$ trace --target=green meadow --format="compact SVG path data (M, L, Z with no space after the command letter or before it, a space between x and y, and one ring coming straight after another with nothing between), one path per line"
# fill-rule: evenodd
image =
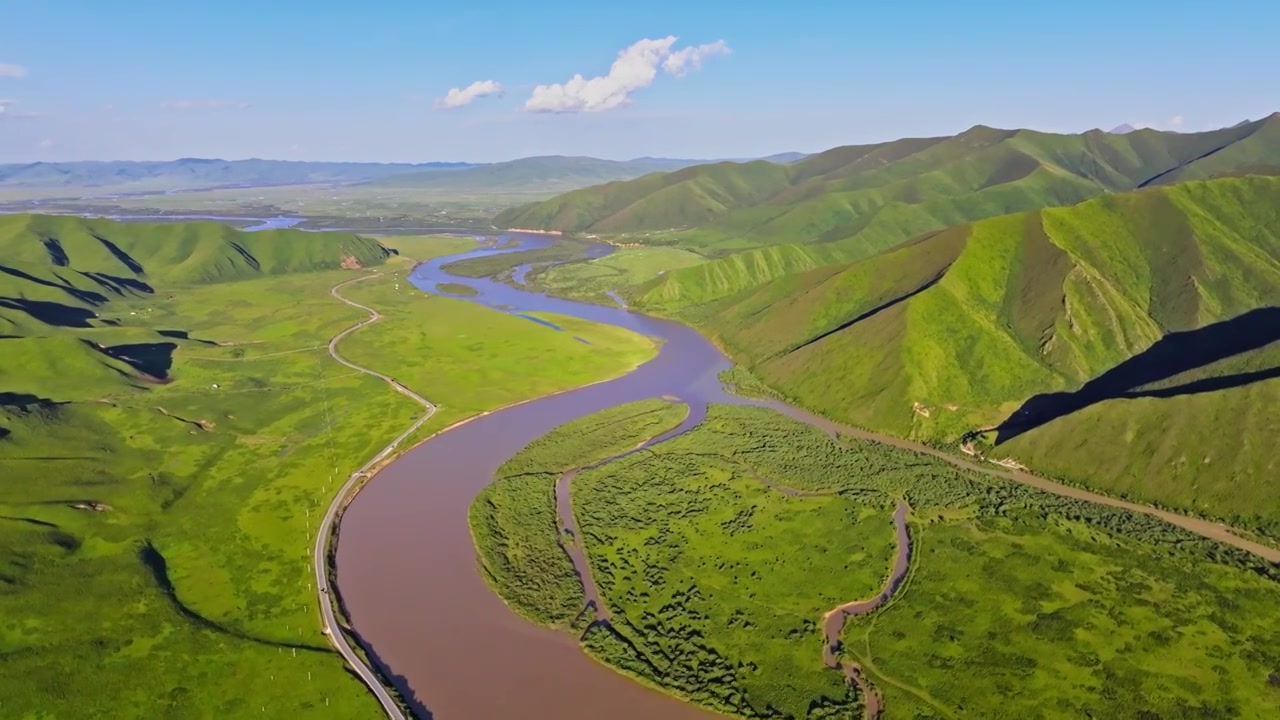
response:
M705 423L676 439L579 474L572 485L573 505L597 585L612 616L609 626L592 625L581 640L586 651L619 671L711 709L743 717L860 718L862 698L822 662L822 616L840 603L874 595L884 583L894 552L892 507L909 501L913 559L907 582L889 605L845 625L843 655L860 663L887 701L883 718L1267 717L1280 698L1267 676L1280 666L1280 569L1245 553L1199 538L1152 518L1055 496L915 453L848 437L834 438L767 409L713 405ZM494 510L493 492L479 498L471 513L501 531L502 563L484 562L494 588L525 614L564 623L581 601L566 560L557 574L544 565L558 547L550 494L554 471L504 502L541 507L537 523ZM545 465L557 471L603 455L566 425L511 460L516 472ZM562 577L555 592L530 592L532 578ZM605 421L597 416L577 422L586 427ZM493 487L517 487L508 475ZM475 532L484 557L485 534Z
M381 712L371 695L345 668L322 635L311 578L311 547L321 514L342 480L420 415L423 409L376 380L337 364L325 351L329 337L367 316L329 296L331 287L373 270L371 278L344 288L344 295L382 311L384 320L349 336L339 349L352 360L386 372L443 406L432 428L486 409L624 372L655 352L650 339L583 323L561 333L514 316L418 292L404 280L407 255L419 259L466 250L472 243L457 238L396 241L398 258L376 242L348 235L291 232L243 234L209 223L155 227L58 218L0 218L5 273L1 275L0 401L0 716L22 718L83 717L372 717ZM351 255L367 269L337 269ZM469 372L452 374L467 358ZM491 354L476 348L494 342Z
M485 578L510 607L532 621L549 626L567 626L583 607L580 579L561 545L574 540L560 537L554 485L562 473L610 457L678 425L687 413L685 406L656 399L622 405L565 424L533 442L499 469L494 482L483 489L469 510L469 523Z
M702 284L675 292L674 269L657 281L623 273L600 274L600 260L562 264L531 278L555 293L602 301L600 278L640 310L673 316L697 326L775 395L842 422L954 449L966 441L992 459L1012 459L1043 475L1130 499L1229 522L1240 528L1280 538L1280 507L1274 501L1280 469L1266 439L1280 433L1280 382L1280 236L1275 233L1280 182L1276 177L1248 176L1185 182L1108 195L1072 205L988 218L931 232L857 262L837 262L829 244L771 246L685 267ZM618 262L635 253L687 253L662 246L620 249Z

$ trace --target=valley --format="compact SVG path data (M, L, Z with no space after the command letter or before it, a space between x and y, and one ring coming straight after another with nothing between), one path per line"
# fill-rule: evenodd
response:
M714 232L758 244L765 235L700 226L669 235L572 229L564 235L500 232L370 237L292 216L236 228L174 216L163 224L35 215L0 216L0 350L4 351L0 508L9 547L3 579L10 617L39 604L36 622L6 624L3 663L35 683L6 693L20 709L48 706L112 718L121 703L189 716L261 713L375 717L378 706L346 667L354 666L392 717L716 717L779 718L1264 717L1277 700L1280 599L1272 453L1279 275L1275 209L1280 187L1266 173L1164 183L966 220L847 256L854 239L801 245L708 243ZM88 707L73 668L106 663L110 690ZM491 693L493 648L502 647L504 693ZM172 659L159 676L136 671L156 654ZM87 644L67 616L99 628ZM330 647L328 630L346 642L342 658Z

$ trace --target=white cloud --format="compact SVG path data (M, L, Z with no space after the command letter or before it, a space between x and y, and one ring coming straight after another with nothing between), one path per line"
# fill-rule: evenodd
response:
M12 99L0 99L0 119L22 119L39 117L39 113L32 113L19 111L14 108L19 102Z
M1182 115L1175 115L1170 119L1169 124L1170 129L1176 131L1180 130L1183 125L1184 120Z
M188 100L174 100L161 102L161 107L180 110L201 109L246 109L250 107L250 103L241 101L233 101L216 99Z
M436 101L436 107L443 109L450 109L468 105L480 98L491 96L500 96L504 93L501 84L493 80L483 80L474 82L465 88L451 88L446 95Z
M0 77L19 78L25 77L27 73L27 69L23 66L15 64L0 63Z
M36 149L41 150L45 150L52 149L58 146L59 144L52 140L46 139L41 141L36 145Z
M671 53L663 62L663 69L676 77L681 77L692 71L700 70L702 61L706 58L715 55L725 55L732 52L723 39L715 42L698 46L691 46Z
M565 83L537 86L523 108L531 112L597 112L610 110L629 103L631 93L649 86L654 82L660 65L667 73L679 77L700 68L703 59L712 55L728 54L731 50L723 40L673 51L677 37L670 36L660 39L643 39L619 52L607 75L586 79L579 73Z

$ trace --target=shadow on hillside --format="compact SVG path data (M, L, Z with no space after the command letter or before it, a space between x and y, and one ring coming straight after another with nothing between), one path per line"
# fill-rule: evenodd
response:
M120 345L106 347L93 345L94 348L116 359L126 363L136 370L153 378L164 380L169 377L169 371L173 363L173 355L177 347L176 343L164 342L162 343L143 343Z
M7 308L17 310L25 313L34 319L42 323L59 327L80 328L88 328L93 327L88 321L97 317L95 312L82 308L54 302L30 300L22 298L0 297L0 308Z
M213 346L219 345L215 341L191 337L189 331L183 330L156 330L157 334L167 338L187 340Z
M998 445L1061 418L1108 399L1165 398L1219 391L1280 377L1280 366L1244 373L1203 378L1177 385L1152 389L1144 388L1237 355L1253 351L1280 340L1280 307L1265 307L1199 329L1166 335L1145 351L1123 362L1090 381L1076 391L1051 393L1034 396L996 428Z
M63 267L69 266L69 258L63 247L59 239L51 238L43 238L42 242L49 256L50 262L56 266Z
M27 393L5 392L0 392L0 407L14 408L24 411L29 411L35 408L69 404Z
M154 288L148 284L137 279L96 272L77 271L83 276L110 292L122 296L130 292L145 294L154 294Z
M271 647L323 653L331 652L328 647L301 643L282 642L256 637L221 624L203 616L184 604L177 594L168 572L166 560L150 540L145 540L138 549L138 559L149 573L176 612L196 626L212 632L223 634L243 640Z
M117 260L124 265L132 272L138 275L145 274L144 266L136 260L121 248L109 240L99 235L93 235Z
M59 290L81 302L94 305L101 305L107 301L107 297L99 293L74 287L64 281L60 284L34 276L16 268L0 265L0 273L4 273L16 278L42 286Z

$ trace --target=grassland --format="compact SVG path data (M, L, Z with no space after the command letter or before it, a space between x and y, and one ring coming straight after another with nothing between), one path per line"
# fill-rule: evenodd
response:
M696 253L676 248L662 247L622 247L603 257L588 260L552 265L544 270L531 272L529 278L538 288L556 294L597 302L606 302L610 291L624 291L652 280L670 271L707 262L706 258Z
M906 451L847 438L836 439L765 409L713 405L707 420L695 430L648 450L579 474L573 486L573 502L598 587L612 613L611 626L593 626L582 641L587 651L616 668L704 706L747 717L856 717L862 699L822 663L821 614L841 602L875 594L893 553L891 510L900 499L910 502L915 557L909 580L895 600L877 613L846 625L844 653L859 661L887 701L885 718L1162 717L1265 718L1280 698L1266 677L1279 666L1280 568L1150 518L1046 494ZM525 534L519 543L554 542L555 527L541 523L508 526Z
M955 447L971 430L992 429L978 448L1073 482L1277 532L1276 462L1264 438L1276 433L1280 347L1275 315L1280 304L1280 236L1274 231L1280 180L1254 177L1220 180L1110 196L1075 206L996 218L934 234L869 260L797 274L700 310L693 318L764 382L794 401L845 422ZM1233 428L1229 433L1203 434L1204 423Z
M716 257L712 262L671 272L636 289L633 304L659 308L682 308L729 296L790 273L864 258L932 231L985 218L1048 207L1066 206L1108 193L1248 173L1275 175L1280 168L1280 113L1265 119L1224 130L1184 134L1144 130L1120 136L1094 131L1072 136L977 126L953 137L911 138L873 145L838 147L785 166L765 162L709 164L587 188L503 212L494 220L498 226L535 228L613 236L628 242L674 246Z
M310 550L322 510L345 476L407 426L422 410L377 380L347 370L330 359L324 348L329 337L364 314L331 298L328 290L358 271L337 269L349 255L374 266L389 256L383 245L351 236L301 233L239 234L208 223L164 228L36 217L0 219L4 264L0 294L15 301L0 309L8 338L0 340L0 467L0 692L6 717L222 717L321 714L327 717L373 717L377 703L345 669L320 632L310 573ZM595 326L572 329L594 341L591 346L523 319L416 292L404 279L408 265L398 260L375 279L351 286L347 294L382 311L385 320L348 338L342 351L444 403L438 422L622 372L654 351L650 340ZM401 251L420 259L465 248L466 240L399 240ZM495 338L528 362L491 369L496 357L471 350ZM419 373L425 357L458 365L461 356L473 363L469 374ZM462 402L476 382L488 384L478 399Z
M494 481L482 491L469 510L469 524L486 579L509 606L531 621L554 627L566 627L583 608L581 581L561 545L560 528L556 510L555 483L562 473L608 458L678 425L688 411L684 406L655 399L621 405L561 426L532 443L500 468Z

